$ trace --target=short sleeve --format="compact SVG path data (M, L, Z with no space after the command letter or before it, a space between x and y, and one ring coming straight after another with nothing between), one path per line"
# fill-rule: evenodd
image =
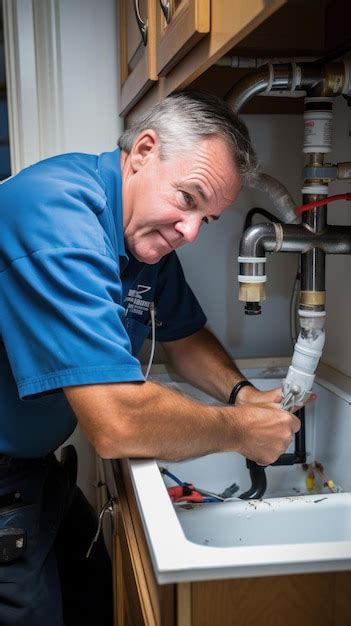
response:
M66 386L85 384L136 381L144 380L138 360L132 356L129 338L123 324L124 309L121 304L122 290L118 264L111 258L93 250L77 248L56 248L38 251L14 261L1 275L2 336L19 393L21 398Z
M164 259L159 270L155 296L156 315L159 326L157 328L157 340L162 342L165 341L171 341L184 338L203 328L206 323L206 317L199 303L190 287L186 281L181 264L175 252L173 252Z

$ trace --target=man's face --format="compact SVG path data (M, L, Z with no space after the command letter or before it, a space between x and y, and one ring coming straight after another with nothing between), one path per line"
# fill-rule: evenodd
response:
M141 134L140 144L135 143L136 150L122 159L123 183L124 235L127 248L138 260L150 264L154 264L171 251L195 240L202 225L218 219L226 208L234 201L241 188L240 177L228 148L223 139L212 137L196 142L192 154L188 151L166 160L161 160L159 156L159 146L157 136L151 130Z

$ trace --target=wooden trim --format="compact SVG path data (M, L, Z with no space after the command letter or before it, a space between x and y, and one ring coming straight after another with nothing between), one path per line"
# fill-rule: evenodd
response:
M206 70L270 16L288 1L286 0L273 0L268 4L263 0L254 0L246 3L229 0L221 0L221 2L211 0L211 31L192 49L192 53L181 60L165 78L165 83L164 87L166 94L185 87L191 83ZM233 32L233 23L237 29Z
M166 23L159 4L157 7L156 22L157 20L157 71L160 76L164 75L169 72L172 67L177 64L202 37L210 31L210 0L189 0L181 4L169 24Z
M134 526L131 510L129 504L129 499L127 496L127 490L124 483L124 474L121 481L121 476L117 477L117 488L119 496L119 502L122 520L135 579L144 620L146 626L159 626L160 622L154 597L155 593L154 589L150 589L152 587L150 573L145 557L140 551Z
M149 78L153 81L157 81L158 79L156 56L156 6L154 0L148 0L148 14L149 18L148 29L148 43L147 50L148 56Z
M156 32L155 15L156 9L155 0L148 0L147 8L148 26L148 37L147 44L144 48L140 58L133 70L129 72L128 63L127 38L128 34L126 31L126 17L125 0L119 2L119 23L120 45L120 65L121 69L119 115L126 115L131 109L143 96L158 79L156 68Z
M119 533L120 517L119 509L117 503L113 503L114 532L112 570L113 581L116 583L113 586L114 621L114 626L124 626L124 617L125 613L124 598L124 582L123 578L122 555Z
M192 626L192 604L191 599L192 583L179 583L177 586L177 626Z
M155 618L155 623L159 626L175 626L175 606L176 602L175 595L175 585L171 584L159 586L156 580L144 531L130 476L126 461L118 461L120 476L117 486L119 492L122 484L129 509L130 516L133 524L133 528L140 555L144 570L145 578Z
M253 0L248 3L239 3L232 0L211 0L211 31L206 35L192 48L191 53L182 58L167 75L159 79L157 83L147 92L142 101L136 102L134 108L130 106L126 111L128 115L127 123L133 120L147 109L170 93L190 85L220 58L238 44L276 11L286 4L288 0L273 0L267 5L264 0ZM236 24L236 32L233 33L233 24Z
M195 26L197 31L201 33L208 33L210 30L210 18L211 8L209 0L195 0L194 5L195 3Z
M120 114L125 116L133 106L144 94L152 85L152 81L145 79L148 73L147 66L147 58L145 53L139 62L121 86L120 95Z

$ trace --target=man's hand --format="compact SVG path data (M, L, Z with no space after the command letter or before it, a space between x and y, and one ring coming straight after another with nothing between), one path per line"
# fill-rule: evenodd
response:
M236 426L241 427L237 429L238 441L238 445L236 451L259 464L264 465L268 465L276 461L286 450L290 444L295 433L299 431L301 424L299 419L291 413L279 408L275 402L263 404L258 403L242 405L240 408L240 413L236 412Z
M282 401L282 388L280 387L265 391L261 391L255 388L256 387L244 386L240 391L237 396L236 406L242 406L246 404L267 403L276 403L280 405ZM303 405L297 405L290 410L293 414L304 406L314 402L317 394L311 393L309 397Z
M254 387L248 386L244 386L238 393L236 402L236 406L241 406L250 403L250 404L263 403L275 403L280 404L282 400L282 391L281 386L267 391L260 391Z

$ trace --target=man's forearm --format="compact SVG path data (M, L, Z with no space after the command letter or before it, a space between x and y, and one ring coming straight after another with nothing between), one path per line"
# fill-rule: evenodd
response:
M65 388L65 393L80 423L82 430L101 456L105 458L144 457L171 459L179 459L227 450L235 450L239 442L240 428L236 429L233 419L234 415L226 415L222 407L203 404L156 383L126 383L103 385L90 385Z
M214 335L204 328L196 333L184 339L171 342L166 342L162 344L171 365L177 373L190 383L213 396L222 402L227 402L231 391L234 385L245 378L238 369L231 358Z
M300 426L299 419L274 404L249 404L240 407L209 405L203 404L168 388L151 382L86 385L65 388L64 391L86 436L102 458L142 457L146 458L181 459L223 451L236 451L262 464L271 464L284 452Z

